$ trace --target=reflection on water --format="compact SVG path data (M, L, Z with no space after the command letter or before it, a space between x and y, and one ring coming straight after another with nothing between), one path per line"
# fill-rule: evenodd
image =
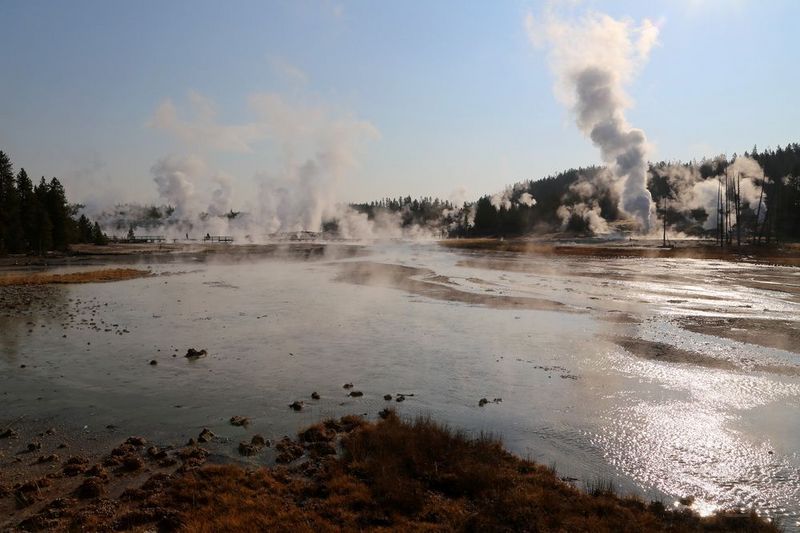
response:
M510 449L556 467L562 475L582 480L611 479L623 490L666 501L693 496L695 509L706 513L719 506L754 506L793 525L798 518L800 422L794 414L800 403L800 356L795 345L800 307L798 270L697 260L581 259L450 252L431 245L390 245L372 246L370 258L345 256L313 262L271 260L152 265L155 273L185 272L118 283L54 288L46 300L9 310L15 299L6 292L0 319L0 387L4 392L3 420L23 414L41 422L62 419L102 440L108 424L164 442L183 441L205 426L224 438L215 452L233 456L244 431L280 437L322 417L350 413L376 414L385 404L383 394L408 393L406 401L395 405L403 415L427 414L472 432L489 431L499 434ZM741 330L756 316L768 335L772 318L782 320L783 350L753 338L730 334L718 323L685 329L703 316L730 319ZM621 337L681 350L681 359L660 359L614 343ZM189 347L206 348L210 356L193 362L181 357ZM226 421L233 415L249 416L253 422L248 429L230 427ZM349 399L341 384L354 382L365 397ZM296 414L286 406L295 399L305 399L308 409ZM504 400L478 407L482 397ZM320 401L309 400L312 390L321 393Z

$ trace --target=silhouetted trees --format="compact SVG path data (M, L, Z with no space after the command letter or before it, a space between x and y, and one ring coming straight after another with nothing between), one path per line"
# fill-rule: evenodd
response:
M41 254L53 250L66 250L69 245L76 242L104 244L106 239L97 223L93 224L84 216L76 217L79 206L69 204L63 186L57 178L52 178L48 183L43 176L35 187L23 167L15 176L10 158L0 150L0 254L33 252Z
M520 182L509 189L508 202L492 202L492 196L484 196L465 208L474 216L464 216L449 229L452 236L513 236L559 230L580 233L589 231L585 219L574 215L564 220L558 211L561 205L573 205L582 201L577 191L581 180L602 184L602 180L594 180L603 167L588 167L568 170L539 180ZM764 169L764 177L756 180L757 185L763 188L763 211L758 213L739 205L741 227L735 227L737 234L743 230L750 234L750 242L767 242L800 239L800 144L794 143L786 146L760 151L755 147L743 155L754 158ZM658 206L659 217L666 217L667 226L690 235L704 235L715 230L705 229L708 219L718 215L701 207L681 210L670 201L678 196L667 178L656 172L652 172L648 187ZM651 170L673 166L696 167L701 179L713 179L723 173L736 157L736 153L729 159L717 158L684 164L661 162L651 164ZM618 200L613 190L595 190L592 199L596 203L602 217L610 223L620 219ZM536 198L536 204L531 206L519 201L525 192Z

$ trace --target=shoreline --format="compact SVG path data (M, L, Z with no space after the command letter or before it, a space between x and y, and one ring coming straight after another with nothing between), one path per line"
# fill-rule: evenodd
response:
M663 248L660 239L613 240L609 239L550 237L532 238L528 237L504 238L481 237L477 238L455 238L428 241L446 249L491 252L516 253L527 255L560 256L603 258L682 259L700 259L758 263L786 266L800 266L800 242L768 246L746 245L721 248L707 240L673 240L671 246ZM192 243L73 245L68 252L52 252L42 256L23 254L0 257L0 270L122 262L134 259L141 261L163 261L193 259L202 261L211 258L224 258L232 260L243 260L249 257L291 259L340 259L367 256L366 245L359 241L304 241L300 240L259 244L200 244Z
M510 252L533 255L605 258L680 259L700 259L764 263L785 266L800 266L800 244L786 244L779 247L744 245L740 247L729 247L723 248L711 244L707 241L687 240L675 240L672 247L662 248L660 240L585 240L581 243L579 239L541 239L519 238L510 239L492 238L464 238L438 241L441 246L455 250L468 250L490 252Z
M356 415L324 420L272 444L258 435L239 444L239 453L250 457L273 447L277 452L276 465L253 467L217 462L203 444L218 439L206 429L184 446L157 446L140 437L130 437L104 455L60 457L42 448L21 454L48 469L11 486L0 484L0 507L5 512L1 528L33 530L140 530L243 531L298 528L304 530L362 529L366 528L458 530L560 529L613 531L618 529L703 531L745 528L749 531L778 531L774 525L752 513L731 510L704 517L690 511L691 497L674 506L616 494L610 481L596 481L582 490L559 478L554 470L507 452L499 441L489 437L470 438L426 418L403 420L387 408L374 423Z

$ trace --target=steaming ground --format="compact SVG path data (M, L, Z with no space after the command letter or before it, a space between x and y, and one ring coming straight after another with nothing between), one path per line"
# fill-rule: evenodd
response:
M578 483L611 478L621 490L669 502L692 495L695 509L705 512L719 506L754 506L796 529L800 514L800 461L795 444L800 441L800 269L705 259L678 259L578 257L443 249L433 244L390 243L366 246L304 244L251 248L218 248L233 253L165 253L139 257L115 256L90 262L150 268L156 276L109 284L0 288L0 428L16 421L21 439L0 439L0 464L9 482L49 465L29 466L35 458L19 453L31 439L43 440L43 455L64 441L69 455L103 449L128 435L140 434L160 444L182 444L206 426L223 439L212 444L218 460L271 461L271 452L248 460L238 457L236 443L258 432L274 440L327 416L355 413L374 415L385 406L384 394L406 393L404 403L391 402L404 415L426 414L473 433L489 431L499 434L510 449L547 464ZM192 362L183 357L189 347L208 349L209 356ZM227 423L233 414L252 418L245 429ZM349 398L341 385L352 382L365 396ZM287 407L294 400L305 400L306 408L298 414ZM479 398L503 399L479 408ZM55 436L36 437L52 426Z

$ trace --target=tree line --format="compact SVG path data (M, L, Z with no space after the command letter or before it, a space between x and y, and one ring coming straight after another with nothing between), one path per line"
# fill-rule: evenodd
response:
M564 230L574 233L587 233L588 227L586 221L574 216L567 221L566 226L558 211L560 206L573 204L579 201L571 187L581 179L591 181L604 167L593 167L570 169L542 179L521 182L513 186L510 207L493 205L491 195L487 195L466 206L475 216L470 220L465 219L450 230L451 236L513 236ZM800 240L800 143L791 143L786 146L758 151L757 146L742 155L756 160L763 169L763 176L755 181L763 191L764 213L744 212L738 216L754 234L749 239L755 242ZM707 212L705 208L687 209L665 201L667 208L661 208L663 200L676 197L677 192L671 184L654 170L672 165L680 165L697 168L702 179L714 179L738 157L734 153L731 158L717 158L683 164L663 162L652 163L648 188L658 207L659 218L665 218L669 226L688 235L716 237L717 228L706 229L706 220L719 216L715 211ZM594 198L604 219L610 222L621 220L617 200L610 191L599 191ZM532 207L517 201L526 191L538 201Z
M359 212L367 214L369 219L373 219L380 212L399 213L401 217L401 226L406 227L413 225L426 226L438 223L448 213L455 210L453 204L448 201L430 197L413 198L410 196L394 198L387 198L367 203L351 203L350 207Z
M54 177L47 181L43 176L35 186L23 167L15 174L10 157L0 150L0 254L19 253L34 253L43 254L49 251L65 251L72 243L87 243L104 244L108 241L97 222L92 223L85 215L78 216L78 212L82 206L68 202L64 188L60 181Z

